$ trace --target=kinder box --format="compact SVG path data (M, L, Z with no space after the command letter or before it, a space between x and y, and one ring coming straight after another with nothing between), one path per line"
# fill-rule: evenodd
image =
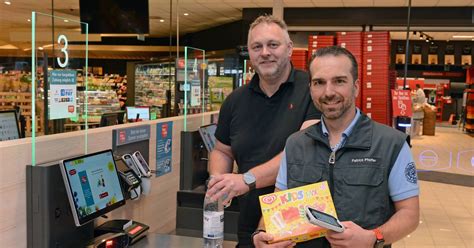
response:
M262 215L264 220L266 231L274 236L273 242L292 239L295 242L301 242L320 237L325 236L327 230L309 223L305 215L305 206L309 205L321 211L337 217L335 209L328 185L326 181L322 182L316 183L260 196L259 198L261 206Z

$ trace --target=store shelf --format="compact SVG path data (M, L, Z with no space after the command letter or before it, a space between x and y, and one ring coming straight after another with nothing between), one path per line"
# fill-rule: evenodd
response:
M175 68L174 63L170 63L165 63L159 63L137 64L135 68L135 105L140 106L148 106L158 108L160 111L168 101L167 96L167 91L171 90L171 97L170 102L173 103L175 95ZM159 110L156 117L160 117L160 112ZM170 78L171 80L171 86L170 83Z
M85 114L85 95L87 95L87 105L88 115L89 119L95 119L99 118L104 113L120 111L120 104L116 94L113 90L106 91L78 91L78 112L81 119Z

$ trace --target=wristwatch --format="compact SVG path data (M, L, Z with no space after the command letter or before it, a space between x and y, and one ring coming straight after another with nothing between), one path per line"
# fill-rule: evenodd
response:
M371 230L375 233L376 239L374 246L374 248L383 248L385 243L385 241L382 233L379 228L374 228L376 229Z
M249 187L249 191L251 191L255 189L256 187L256 179L254 175L249 171L243 174L243 179L246 185Z

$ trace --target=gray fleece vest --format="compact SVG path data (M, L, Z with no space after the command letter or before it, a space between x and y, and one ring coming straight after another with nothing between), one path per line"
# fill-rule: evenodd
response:
M365 229L371 229L381 226L395 213L394 205L390 198L388 186L388 180L391 169L405 141L407 136L399 131L373 121L361 112L361 115L343 146L333 154L330 148L328 138L323 135L321 123L316 124L289 137L286 144L287 170L287 181L288 189L322 181L328 181L338 217L342 221L352 221ZM300 244L299 247L330 247L326 239L322 238Z

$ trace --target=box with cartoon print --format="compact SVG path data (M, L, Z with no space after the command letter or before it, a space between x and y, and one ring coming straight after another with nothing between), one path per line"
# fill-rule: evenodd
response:
M305 215L305 207L310 206L318 210L337 217L336 212L327 182L316 183L286 190L260 196L260 200L262 215L265 225L266 232L272 234L274 238L273 242L287 240L291 240L295 242L301 242L324 236L326 235L326 229L314 225L309 222Z

